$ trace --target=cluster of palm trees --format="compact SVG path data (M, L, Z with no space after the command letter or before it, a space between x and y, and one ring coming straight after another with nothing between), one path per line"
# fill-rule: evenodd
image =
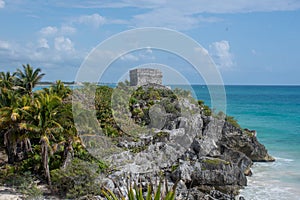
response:
M28 64L23 66L23 69L18 69L15 73L5 72L0 72L0 137L5 147L8 158L8 163L13 164L18 163L29 158L34 155L38 155L40 159L40 170L44 175L49 184L51 185L50 171L49 166L49 161L55 153L60 153L62 159L61 163L63 163L66 156L72 149L72 142L76 136L76 130L73 122L70 103L67 99L71 94L71 89L67 87L60 81L48 88L41 90L34 91L34 87L40 82L44 75L39 68L35 69Z

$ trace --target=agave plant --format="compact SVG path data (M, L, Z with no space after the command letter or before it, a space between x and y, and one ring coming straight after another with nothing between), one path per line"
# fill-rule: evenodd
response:
M132 200L175 200L177 183L175 183L171 189L172 190L169 190L167 185L165 186L166 190L165 194L161 189L162 187L162 180L160 180L159 184L155 192L153 189L153 184L150 182L147 187L147 194L145 198L144 199L143 193L143 189L141 184L137 185L138 184L131 185L131 183L128 189L128 191L127 198L121 195L120 199L125 200L125 199ZM105 187L103 187L101 191L102 191L103 196L108 200L119 200L118 195L113 193L113 192Z

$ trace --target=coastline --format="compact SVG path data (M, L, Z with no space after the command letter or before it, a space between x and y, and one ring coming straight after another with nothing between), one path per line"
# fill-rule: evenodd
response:
M265 186L265 187L272 190L272 188L267 185L262 185L259 187L252 187L251 183L252 184L257 185L257 181L251 178L255 178L258 177L254 175L253 177L248 177L249 181L249 189L247 185L244 191L243 189L241 194L245 194L245 197L247 197L246 194L248 193L242 193L245 191L249 191L250 194L254 194L255 192L252 191L263 190L263 186ZM256 163L253 167L253 172L258 173L259 175L260 171L259 170L255 171L255 170L257 167ZM247 125L249 122L249 121L246 122L242 120L243 121L241 121L244 127L248 127ZM264 139L263 137L262 143L265 143L266 141L265 137ZM262 136L260 131L258 135L258 137ZM251 129L253 127L250 122L250 125ZM264 182L264 179L259 180L262 182ZM255 193L258 195L261 195L261 193ZM250 199L256 198L250 196ZM238 117L241 115L233 115ZM272 184L276 184L276 181L275 183L273 182ZM281 194L280 190L278 190L280 194ZM275 194L277 193L272 192ZM203 88L202 85L201 88ZM245 87L248 88L250 87ZM279 160L280 162L280 157ZM268 198L271 199L273 198ZM251 88L253 88L252 86ZM262 88L264 88L263 86ZM230 106L232 106L231 104ZM287 159L286 161L288 161ZM276 161L275 163L277 163ZM258 197L257 199L259 199ZM230 92L229 93L230 95ZM264 163L263 164L264 166Z

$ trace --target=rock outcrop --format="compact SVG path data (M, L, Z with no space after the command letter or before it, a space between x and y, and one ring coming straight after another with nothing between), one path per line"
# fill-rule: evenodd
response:
M234 126L225 120L210 116L205 116L195 103L187 98L179 100L181 111L181 115L175 119L168 120L163 130L154 130L140 134L139 141L131 141L127 139L120 140L116 146L125 150L121 153L111 156L108 160L116 170L105 179L111 189L125 192L128 185L123 178L130 175L132 182L139 182L145 185L150 181L155 182L163 175L168 185L174 185L177 181L177 199L232 199L239 193L239 189L247 185L247 176L252 174L250 167L256 161L265 162L274 161L264 146L258 142L255 131L245 130ZM108 180L114 180L114 182Z

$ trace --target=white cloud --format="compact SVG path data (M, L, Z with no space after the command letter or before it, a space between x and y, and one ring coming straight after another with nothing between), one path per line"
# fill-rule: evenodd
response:
M188 2L180 0L122 0L117 2L105 1L100 1L94 0L86 2L78 0L72 3L71 7L92 8L117 8L132 7L152 9L164 8L168 7L173 9L180 10L185 13L189 13L193 14L198 13L233 13L269 11L295 10L300 8L300 2L297 0L251 0L253 1L245 0L228 0L224 1L220 0L213 1L207 0L189 0Z
M77 29L76 31L76 28L72 27L73 26L63 25L60 30L61 34L66 35L64 34L70 35L76 33Z
M152 11L147 13L136 15L134 16L132 21L136 26L141 27L149 26L158 27L156 26L162 27L166 27L179 30L186 30L196 26L199 22L196 18L186 15L178 10L169 8L164 8L155 10Z
M44 38L42 38L38 40L38 47L43 48L49 49L49 47L48 40Z
M95 14L89 15L83 15L78 18L77 21L79 23L93 26L93 27L97 28L105 23L105 21L106 21L104 17L96 13Z
M9 42L0 40L0 50L6 50L10 49L11 44Z
M53 26L48 26L43 28L40 30L40 33L45 36L55 35L58 31L57 27Z
M148 48L140 50L126 54L120 57L121 60L126 61L140 61L140 60L144 61L151 60L155 60L155 56L153 55L153 51L149 46Z
M56 44L52 49L51 41L44 38L38 39L37 41L28 43L18 43L7 41L0 41L0 57L3 58L1 62L1 66L8 68L8 66L14 67L18 67L25 63L29 63L33 66L43 67L43 69L51 69L52 70L60 68L70 68L78 67L87 53L82 51L77 51L74 47L72 41L68 38L58 38L52 42ZM60 69L58 70L64 70Z
M77 32L76 28L73 27L68 25L63 25L59 28L58 28L55 26L49 26L42 28L39 32L42 36L47 37L49 37L59 35L71 35Z
M127 54L120 57L120 59L124 61L137 61L140 59L138 57L132 54Z
M147 48L140 51L139 52L138 57L142 60L152 60L152 61L156 59L156 58L153 53L153 50L149 47L147 47Z
M62 36L61 36L54 38L54 46L56 50L61 51L65 51L67 52L74 51L74 46L72 42L69 38L66 38Z
M113 8L117 9L128 8L142 8L143 12L129 17L127 21L122 21L123 24L130 23L131 26L136 27L155 26L171 28L179 30L186 30L193 29L203 23L212 23L220 21L221 19L209 16L207 14L241 13L259 12L282 11L287 11L300 9L300 0L239 0L240 1L232 0L225 0L227 1L217 0L213 1L209 0L189 0L188 2L180 0L122 0L113 2L104 0L100 2L95 0L85 1L83 2L78 0L69 5L65 4L62 6L67 6L81 8ZM104 23L113 23L114 20L107 19L98 15L94 14L94 16L84 16L79 20L83 22L92 21L93 18L98 18L96 24L100 25ZM203 16L204 13L207 16Z
M5 1L4 0L0 0L0 8L4 8L5 6Z
M219 68L224 69L231 69L234 65L233 55L231 54L230 50L230 46L228 41L224 40L221 41L212 43L209 47L209 53L213 59L215 63Z

